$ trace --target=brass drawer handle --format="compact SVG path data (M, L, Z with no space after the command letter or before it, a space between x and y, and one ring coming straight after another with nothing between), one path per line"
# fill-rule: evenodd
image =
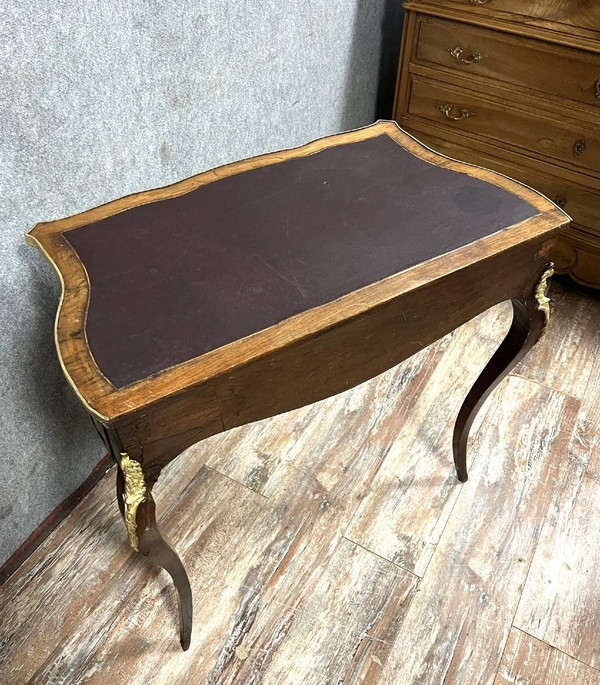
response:
M573 153L576 157L580 155L584 152L586 148L586 144L585 140L581 139L577 139L579 140L576 140L573 146Z
M492 1L493 0L469 0L471 5L484 5Z
M447 104L437 105L436 107L448 120L456 121L476 116L475 112L471 112L465 108L461 108L457 111L459 112L458 116L451 114L453 109L453 105Z
M594 89L594 94L596 98L600 98L600 79L599 79L595 82Z
M481 53L476 50L471 50L470 56L465 58L463 55L464 49L458 46L454 48L448 48L447 50L454 59L460 64L464 64L466 65L480 62L484 57ZM600 97L598 94L597 97Z
M567 203L567 199L565 194L561 193L556 196L555 200L555 204L559 206L561 209L564 208Z

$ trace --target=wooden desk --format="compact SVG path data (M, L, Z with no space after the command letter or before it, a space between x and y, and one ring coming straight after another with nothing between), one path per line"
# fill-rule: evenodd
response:
M119 466L117 496L132 547L168 570L179 593L182 647L190 646L193 598L184 566L157 528L152 490L162 468L195 442L222 431L315 402L364 381L397 364L491 306L510 298L515 314L510 331L468 395L458 415L454 435L454 459L459 480L467 481L466 442L472 421L488 394L537 341L549 318L546 282L552 271L547 256L561 228L568 226L569 217L539 193L493 172L445 158L424 147L391 122L379 122L369 127L319 140L301 148L270 154L218 168L164 188L138 193L66 219L36 225L26 237L51 260L64 286L55 328L57 350L64 372Z

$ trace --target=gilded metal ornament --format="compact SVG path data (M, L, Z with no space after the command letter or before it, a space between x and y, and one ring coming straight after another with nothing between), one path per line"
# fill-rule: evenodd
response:
M121 453L120 458L120 465L124 478L124 491L123 495L125 524L127 529L130 544L135 551L139 551L139 547L136 523L136 517L138 506L144 501L146 493L146 486L143 472L141 464L135 460L131 459L127 453Z
M462 47L458 46L454 48L448 48L447 51L458 63L464 65L468 65L479 62L484 59L484 55L482 55L479 51L475 50L471 50L470 56L464 58L464 51Z
M465 108L461 108L458 110L459 114L457 115L452 114L453 109L453 105L449 104L442 104L435 107L448 119L453 121L457 121L468 118L477 116L474 112L472 112Z
M546 293L548 280L554 273L554 264L550 263L540 278L535 290L535 297L537 304L537 309L544 313L544 323L542 329L542 334L544 333L548 324L550 316L550 298L547 297Z

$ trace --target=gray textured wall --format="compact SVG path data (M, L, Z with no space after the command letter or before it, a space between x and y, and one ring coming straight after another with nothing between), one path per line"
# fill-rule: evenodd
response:
M370 123L379 111L389 117L399 38L399 0L309 0L285 3L277 0L99 0L13 0L0 6L0 191L2 332L0 342L0 446L0 560L1 564L58 503L81 483L105 452L86 416L62 376L53 346L52 327L60 290L57 279L41 255L24 243L23 234L36 222L60 218L138 190L164 185L235 159L303 143L317 137Z

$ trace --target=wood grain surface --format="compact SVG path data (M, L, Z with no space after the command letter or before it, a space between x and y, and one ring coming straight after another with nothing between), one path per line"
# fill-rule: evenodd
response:
M537 521L545 517L556 487L553 468L559 464L572 431L578 405L576 400L512 376L501 386L497 403L489 409L485 429L477 432L475 449L487 457L474 462L468 486L463 488L426 571L418 593L398 633L393 655L382 672L382 683L445 682L465 684L486 683L492 680L501 660L503 643L508 635L539 534Z
M517 627L571 655L576 655L586 663L600 669L600 594L596 591L600 585L600 569L594 561L600 546L600 408L598 388L600 373L600 328L600 308L596 308L594 321L596 332L594 364L587 364L592 371L583 399L576 426L559 472L565 483L545 521L530 573L528 577L514 623Z
M538 640L523 632L513 628L508 639L502 661L493 685L527 685L537 683L548 685L600 685L600 672L582 663L544 642Z
M410 411L396 417L400 419L393 445L356 512L346 533L348 538L422 577L461 490L448 468L448 447L451 443L453 426L458 409L481 369L465 363L465 359L485 359L491 356L510 323L510 309L501 305L478 318L476 325L484 334L474 339L471 325L464 326L446 340L443 364L438 364L416 393ZM440 394L441 386L447 390Z
M499 305L391 370L351 390L317 404L206 439L166 468L155 491L163 532L175 541L195 591L194 636L190 650L182 653L176 640L177 609L175 592L167 575L130 550L116 504L113 469L0 589L0 682L12 685L91 683L98 685L175 684L310 684L469 685L599 685L596 551L598 546L600 455L598 326L600 299L555 280L551 289L556 303L548 332L538 345L540 357L505 379L489 398L472 432L470 481L460 485L453 475L450 430L464 392L484 365L508 326L509 307ZM567 360L561 353L562 345L573 351ZM542 376L543 364L556 369Z
M598 138L588 136L598 116L600 32L598 20L600 4L589 0L404 0L405 18L393 116L403 127L432 148L449 156L493 169L525 183L552 198L572 216L575 225L563 233L551 256L559 273L567 273L581 285L600 288L600 217L596 195L600 180L597 154L586 154L599 145Z

